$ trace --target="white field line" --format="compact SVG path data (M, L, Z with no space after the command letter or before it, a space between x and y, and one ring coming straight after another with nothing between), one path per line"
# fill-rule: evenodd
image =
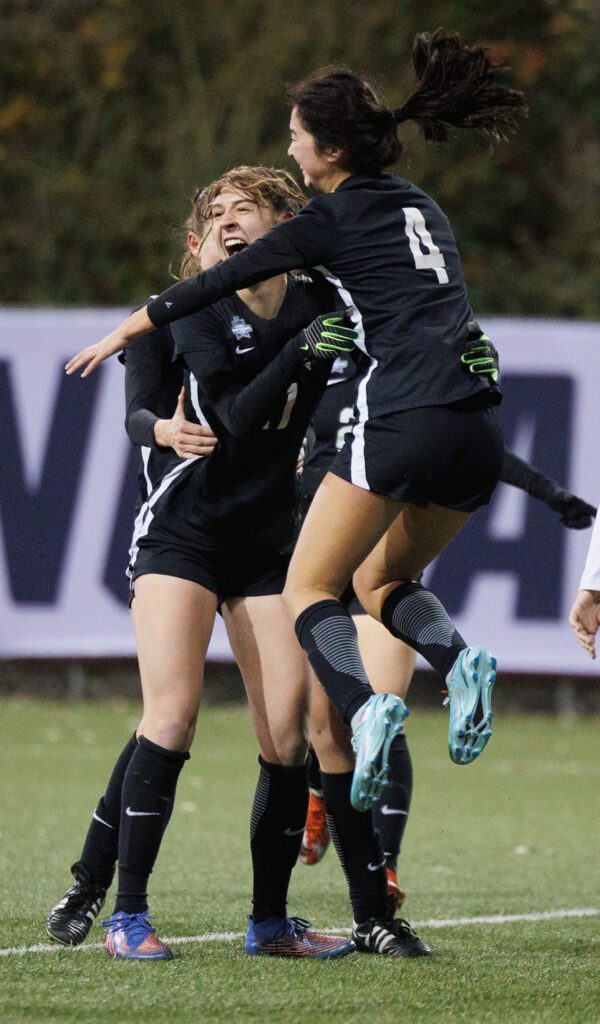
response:
M419 930L424 928L439 929L480 925L495 925L519 923L532 923L569 918L583 918L600 916L600 908L581 908L507 915L493 915L447 919L431 919L413 922L413 927ZM0 949L0 957L15 955L55 953L60 951L71 953L85 952L105 948L103 943L85 943L79 946L67 947L56 944L40 944ZM191 936L178 936L163 939L170 945L199 944L211 942L228 942L241 940L245 933L241 932L214 932ZM350 928L331 926L319 930L336 934L350 934Z

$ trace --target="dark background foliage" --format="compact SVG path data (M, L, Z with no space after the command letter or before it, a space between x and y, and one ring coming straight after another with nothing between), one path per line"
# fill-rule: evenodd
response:
M455 134L447 146L423 143L413 126L403 126L404 156L399 170L433 194L450 217L460 245L473 307L486 313L597 318L600 287L600 68L598 58L600 7L596 0L419 0L83 0L4 0L0 4L2 32L0 114L0 301L12 304L133 304L167 284L169 263L178 259L177 225L185 218L192 190L233 164L262 162L290 167L283 86L324 63L341 62L376 78L393 106L408 96L413 80L409 56L414 33L441 27L458 30L466 41L483 43L509 66L508 80L526 91L531 115L516 137L493 153L474 133Z

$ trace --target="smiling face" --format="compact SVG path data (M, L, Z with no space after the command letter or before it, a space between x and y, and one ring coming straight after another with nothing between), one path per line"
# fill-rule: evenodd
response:
M304 184L323 192L330 191L344 178L348 176L348 172L343 171L337 164L340 154L339 150L319 150L314 137L304 126L299 116L297 107L293 107L290 122L290 130L291 142L287 152L298 164L303 174Z
M212 231L213 244L219 254L219 259L224 259L242 250L254 241L262 237L276 223L290 215L288 214L277 214L269 205L260 205L247 194L240 190L226 187L215 198L211 207Z

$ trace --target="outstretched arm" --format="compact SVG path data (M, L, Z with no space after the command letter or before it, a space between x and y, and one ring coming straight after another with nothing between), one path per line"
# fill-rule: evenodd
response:
M269 232L242 251L197 276L178 282L152 300L144 307L128 317L118 327L99 342L84 349L66 364L66 373L71 374L83 368L82 377L86 377L103 361L126 347L134 337L187 316L240 289L270 278L289 270L310 267L327 261L336 246L336 227L333 213L322 197L316 197L296 216L271 228Z
M564 526L574 529L584 529L591 526L596 510L591 504L565 490L555 481L549 478L520 458L515 453L505 450L501 476L502 481L524 490L531 496L543 502L552 510L559 514Z

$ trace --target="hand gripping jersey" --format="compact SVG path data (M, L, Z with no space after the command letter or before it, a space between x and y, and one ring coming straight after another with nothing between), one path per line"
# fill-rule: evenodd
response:
M370 362L358 388L357 405L360 421L411 408L449 404L489 388L488 382L465 374L459 361L467 336L467 324L472 318L456 244L446 216L429 196L405 179L385 175L380 177L350 176L333 193L315 196L297 216L275 227L243 251L197 277L176 284L149 303L148 314L156 325L166 324L210 304L233 291L295 267L317 267L335 287L344 306L355 306L360 336L358 344Z

